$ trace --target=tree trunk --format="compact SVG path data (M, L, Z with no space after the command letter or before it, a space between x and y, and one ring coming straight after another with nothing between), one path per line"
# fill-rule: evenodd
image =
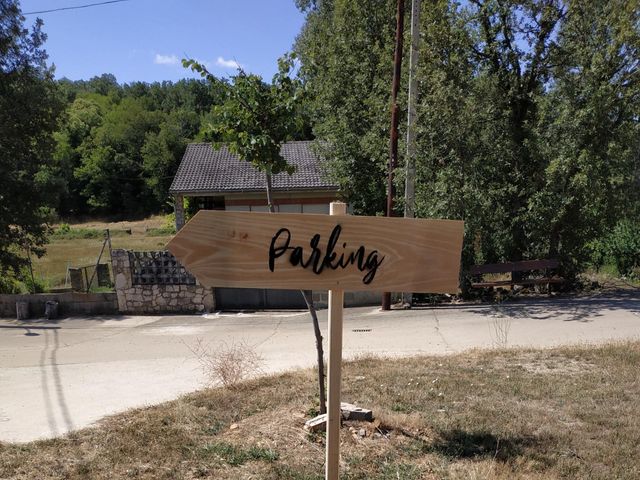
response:
M272 183L271 174L267 172L266 175L266 190L268 206L268 209L270 213L275 213L275 210L272 199Z
M302 290L301 292L304 298L313 321L313 325L316 342L319 391L320 414L326 414L326 409L325 377L324 370L323 339L319 325L316 310L313 303L312 291Z
M311 291L307 291L301 290L304 299L312 319L316 343L318 371L320 414L326 413L326 404L324 364L324 358L322 340L323 340L319 326L317 315L314 305ZM271 174L266 172L266 190L269 213L276 213L272 199L272 187Z

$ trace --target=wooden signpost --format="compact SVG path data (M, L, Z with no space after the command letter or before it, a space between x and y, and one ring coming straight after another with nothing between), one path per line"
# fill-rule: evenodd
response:
M346 215L346 204L334 201L331 205L331 215L254 213L215 211L200 211L166 246L202 284L211 287L230 287L329 290L329 342L326 472L327 480L338 480L339 469L340 401L342 344L342 315L345 290L400 291L435 293L454 293L458 291L460 257L463 233L463 222L459 221L378 217L358 217Z

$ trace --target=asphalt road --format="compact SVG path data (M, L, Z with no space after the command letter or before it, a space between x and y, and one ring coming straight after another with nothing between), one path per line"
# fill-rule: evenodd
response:
M135 407L162 402L202 387L207 381L195 351L199 345L216 350L240 341L251 345L263 359L265 373L313 365L315 360L314 336L308 312L259 312L255 313L220 313L201 316L131 316L65 319L52 322L41 320L0 320L0 441L27 441L60 435L70 430L87 426L104 416ZM546 347L567 344L594 343L624 339L640 339L640 291L624 291L613 294L579 298L530 298L499 305L464 305L385 312L373 307L345 309L343 353L346 359L364 353L386 356L425 354L448 354L474 348L513 346ZM326 313L320 312L322 332L326 337Z

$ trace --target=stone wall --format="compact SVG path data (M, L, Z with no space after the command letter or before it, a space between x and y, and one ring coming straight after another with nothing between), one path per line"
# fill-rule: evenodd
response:
M4 294L0 295L0 318L16 318L16 302L23 301L29 303L29 318L40 318L44 317L45 305L47 301L54 301L58 302L58 317L94 315L112 315L118 313L118 305L115 293L90 293L68 292L70 293L44 294Z
M112 266L116 292L118 308L121 313L140 314L163 313L195 313L210 312L214 310L215 304L213 290L198 284L179 284L180 277L176 278L175 283L167 283L166 275L157 277L162 279L163 284L155 283L151 280L144 284L134 284L133 277L132 253L126 250L118 249L112 251Z

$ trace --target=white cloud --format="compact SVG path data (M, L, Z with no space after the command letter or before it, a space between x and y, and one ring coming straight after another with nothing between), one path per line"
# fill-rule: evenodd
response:
M221 56L219 56L216 61L215 64L216 66L229 69L237 69L242 67L243 66L234 60L229 60L225 59Z
M154 59L154 63L156 64L163 65L176 65L180 62L179 61L178 57L175 55L166 55L156 54Z

